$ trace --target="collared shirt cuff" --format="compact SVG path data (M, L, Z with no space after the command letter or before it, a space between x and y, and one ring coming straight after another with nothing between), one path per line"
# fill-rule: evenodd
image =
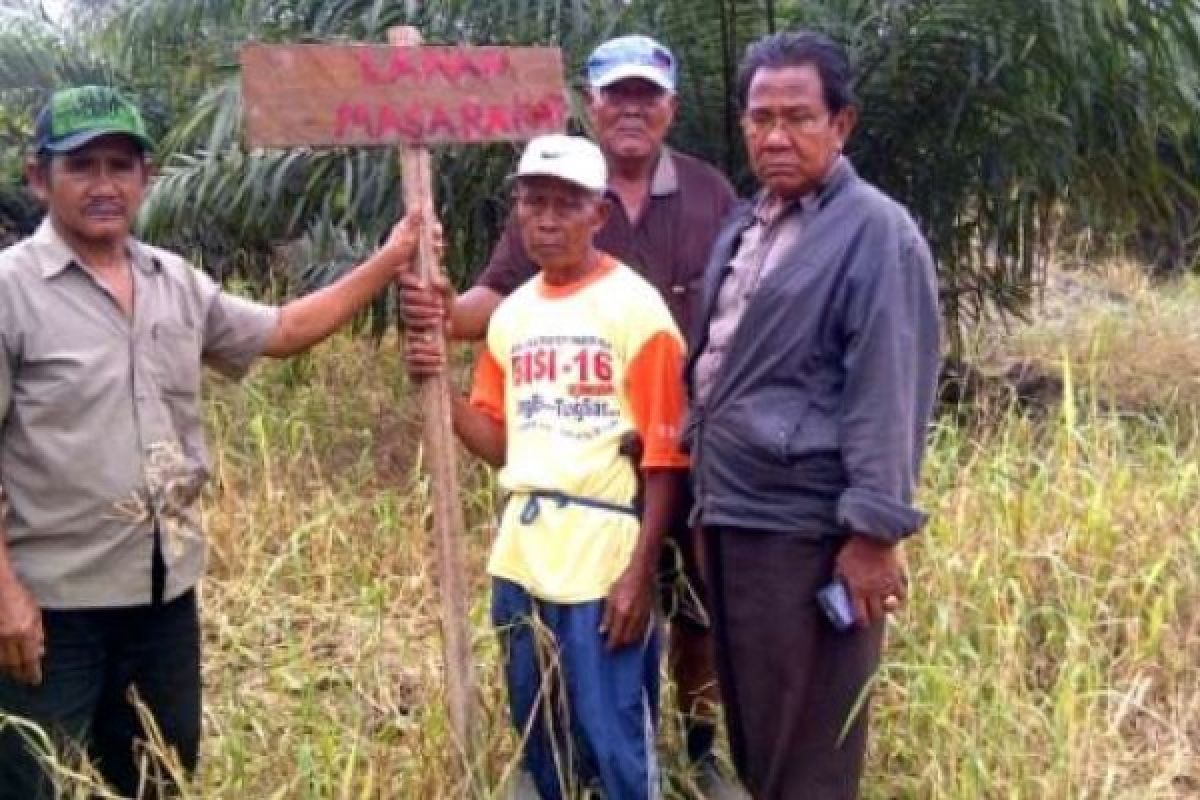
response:
M868 536L888 542L896 542L917 532L927 521L928 515L908 505L901 503L882 493L862 488L849 488L842 492L838 500L836 512L838 523L851 532Z

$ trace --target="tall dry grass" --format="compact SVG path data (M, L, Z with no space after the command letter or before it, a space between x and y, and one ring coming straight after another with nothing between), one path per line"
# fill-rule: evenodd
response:
M1011 352L1066 366L1067 402L1042 415L996 414L988 424L943 420L933 434L922 495L933 524L908 547L914 589L910 606L894 623L878 690L866 798L1179 798L1200 796L1200 448L1190 396L1144 365L1159 355L1135 342L1178 341L1200 309L1195 286L1166 295L1139 287L1136 301L1146 313L1111 331L1106 316L1011 334ZM496 796L515 765L495 645L487 625L487 583L482 571L494 511L490 478L479 466L463 464L473 593L471 611L485 744L469 785L458 784L442 706L435 592L424 534L427 490L418 468L417 428L394 349L339 339L302 361L265 366L243 388L211 385L206 409L216 470L205 503L213 556L204 590L206 733L197 798L483 798ZM662 747L672 797L688 797L679 737L668 724ZM1113 399L1132 387L1154 400L1123 411Z

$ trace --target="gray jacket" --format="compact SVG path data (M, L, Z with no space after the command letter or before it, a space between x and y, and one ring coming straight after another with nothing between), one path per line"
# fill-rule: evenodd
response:
M844 157L833 170L795 236L780 237L777 246L788 248L778 267L766 274L748 304L718 369L703 408L693 404L684 438L692 457L696 503L694 517L704 524L809 534L816 536L854 532L894 541L916 532L926 517L911 504L933 406L940 356L937 281L929 248L907 210L861 179ZM716 241L706 272L703 305L692 334L686 374L694 398L694 364L704 349L719 290L741 236L753 220L753 203L734 210Z

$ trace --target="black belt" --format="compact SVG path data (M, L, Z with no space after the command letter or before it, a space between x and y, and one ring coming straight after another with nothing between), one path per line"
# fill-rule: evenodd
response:
M639 514L637 509L631 505L624 505L582 496L574 495L557 490L532 490L515 492L514 495L523 495L527 497L519 518L522 524L528 525L533 523L541 513L541 500L548 500L554 502L560 510L568 505L576 505L616 513L626 514L638 518Z

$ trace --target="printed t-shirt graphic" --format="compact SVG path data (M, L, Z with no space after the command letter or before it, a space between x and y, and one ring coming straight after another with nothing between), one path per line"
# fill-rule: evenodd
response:
M603 263L579 283L563 287L548 285L538 274L502 302L491 319L486 346L476 369L471 404L506 425L507 460L497 479L511 495L488 566L490 574L514 581L544 600L567 604L602 599L629 562L640 528L637 517L620 511L546 499L537 500L536 514L528 514L529 491L556 491L614 506L629 507L637 486L631 461L618 452L622 435L637 429L644 442L643 468L684 469L688 461L678 448L685 403L681 375L683 341L659 292L630 268L606 256Z

